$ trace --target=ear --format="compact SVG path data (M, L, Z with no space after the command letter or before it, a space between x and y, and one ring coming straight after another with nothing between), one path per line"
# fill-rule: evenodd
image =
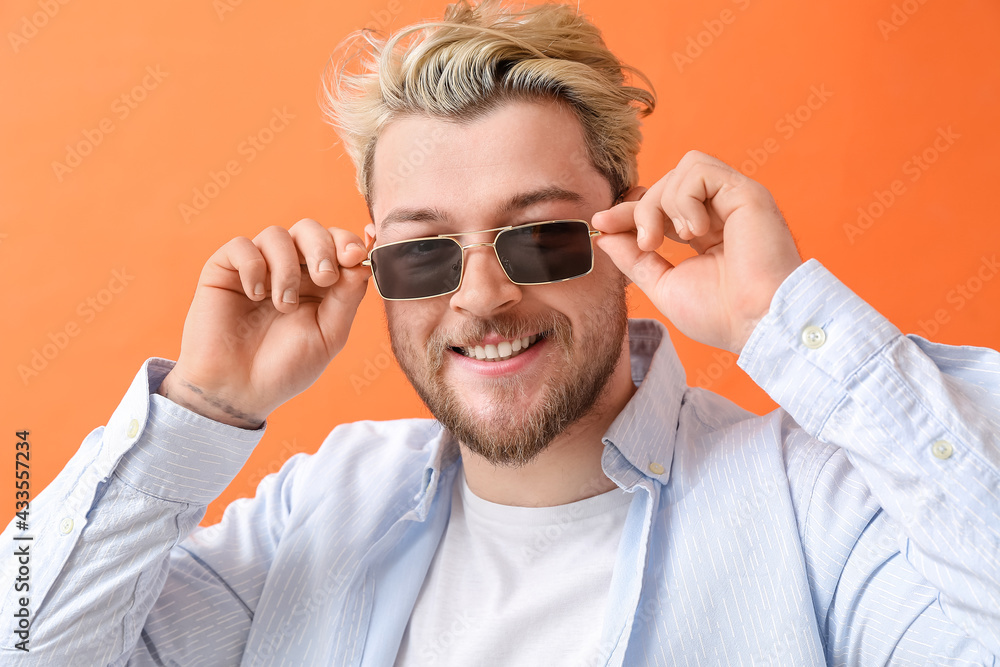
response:
M635 201L639 201L648 189L643 186L637 185L622 195L620 201L615 203Z
M375 225L372 223L368 223L364 229L364 243L366 248L371 246L375 238Z

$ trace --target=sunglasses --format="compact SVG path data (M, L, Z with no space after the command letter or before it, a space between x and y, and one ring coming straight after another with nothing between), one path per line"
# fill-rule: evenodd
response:
M382 298L388 300L412 300L436 297L452 293L460 288L464 274L466 249L487 246L492 247L505 274L512 283L519 285L539 285L560 282L587 275L593 268L593 252L592 237L601 233L582 220L556 220L470 232L460 232L393 242L372 248L362 264L371 267L377 290ZM456 237L497 231L494 241L462 245Z

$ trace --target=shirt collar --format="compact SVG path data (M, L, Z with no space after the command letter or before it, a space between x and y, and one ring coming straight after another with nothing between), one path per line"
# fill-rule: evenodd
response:
M603 437L605 448L602 463L606 474L623 488L629 489L644 476L666 483L669 478L681 401L687 387L685 371L670 341L666 327L657 320L629 319L630 363L633 383L637 385L637 391L619 414ZM434 492L440 473L460 459L458 441L442 427L439 434L430 444L431 456L425 470L419 496L429 491Z
M655 479L665 484L669 480L681 403L687 387L685 371L671 343L665 326L656 320L629 320L630 359L633 383L639 388L611 425L603 438L606 447L602 460L605 473L623 488L629 489L644 477Z

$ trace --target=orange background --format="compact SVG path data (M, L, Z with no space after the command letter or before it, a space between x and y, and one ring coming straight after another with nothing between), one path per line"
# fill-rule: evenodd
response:
M0 397L5 457L0 465L0 502L13 504L14 431L31 429L33 494L52 479L91 429L106 422L143 360L150 356L177 357L183 320L203 262L228 239L307 217L360 232L368 214L353 186L353 169L317 108L320 75L335 45L351 30L366 25L390 29L442 13L443 3L423 0L276 3L198 0L152 3L100 3L6 0L0 9L0 78L4 102L0 107L0 256L4 313ZM996 209L996 157L1000 151L1000 7L992 0L947 3L922 0L811 3L717 0L711 2L582 0L581 8L597 22L614 51L652 77L660 106L644 125L645 149L640 158L641 181L649 186L692 147L712 153L763 182L776 197L806 257L816 257L906 332L921 332L941 342L1000 347L997 269L989 263L1000 246ZM272 414L268 433L244 470L205 518L214 523L230 500L252 494L259 479L297 451L314 451L334 424L359 419L427 415L388 356L381 305L371 287L346 348L313 388ZM759 413L774 406L735 366L732 356L693 343L674 333L691 384L707 385ZM232 160L240 170L187 222L181 211ZM267 127L276 110L293 116L251 159L245 140ZM67 172L67 146L97 144ZM641 294L633 296L634 315L655 314ZM867 229L857 226L859 206L874 214ZM912 157L926 152L929 165L916 167Z

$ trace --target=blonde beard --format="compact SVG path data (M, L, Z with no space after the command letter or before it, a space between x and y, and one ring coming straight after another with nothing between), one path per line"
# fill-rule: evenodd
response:
M480 340L489 332L496 332L503 338L511 338L525 331L546 331L551 354L561 354L567 372L549 380L541 397L531 409L524 411L505 409L513 392L524 392L524 386L516 378L499 378L489 381L497 399L491 403L499 407L489 415L475 414L462 399L443 379L444 355L450 350L444 335L432 335L421 355L408 345L406 323L389 321L390 338L393 351L409 381L436 419L474 453L496 466L515 468L530 463L558 435L587 416L601 400L620 361L627 332L627 304L623 286L597 302L601 304L587 319L593 326L582 334L577 355L573 354L573 330L568 318L554 311L542 318L522 318L506 315L488 320L474 319L461 333L449 332L448 340ZM574 356L582 361L573 364Z

